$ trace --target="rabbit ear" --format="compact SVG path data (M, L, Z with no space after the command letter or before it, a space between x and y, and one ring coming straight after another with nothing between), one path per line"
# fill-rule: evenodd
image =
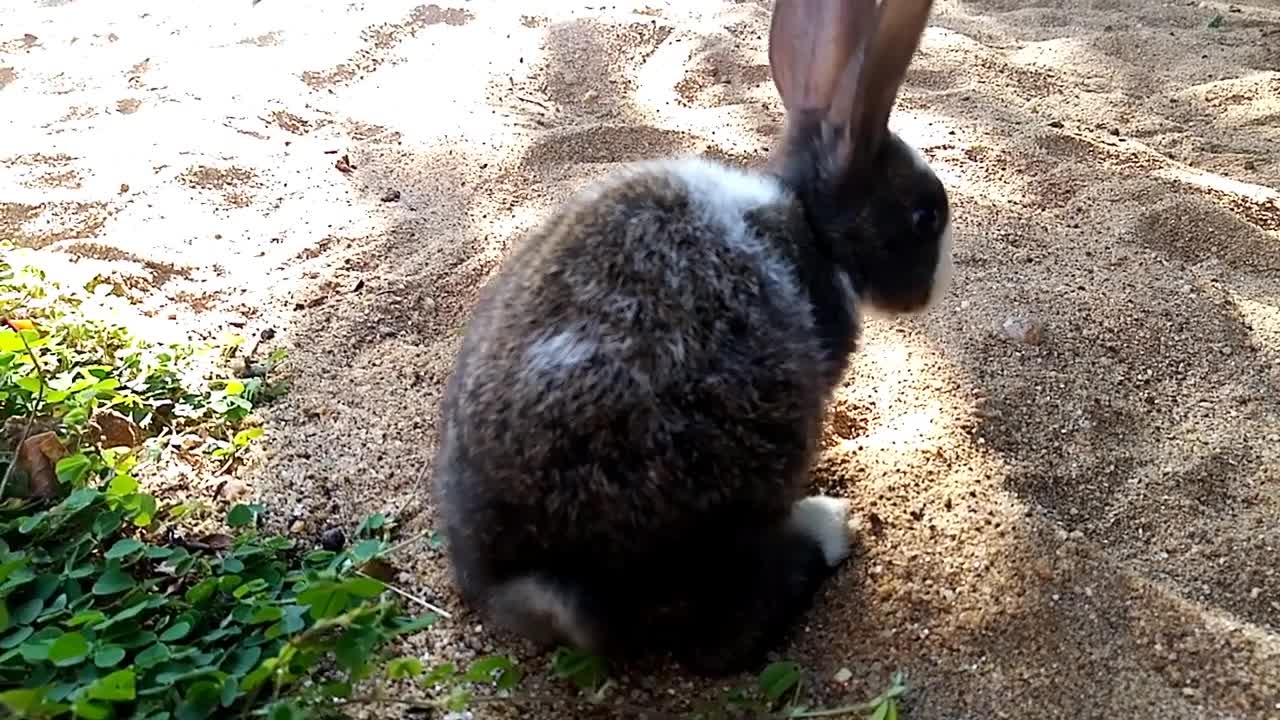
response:
M831 109L831 119L845 118L860 147L868 142L874 145L887 130L888 120L911 61L918 48L933 5L932 0L881 0L875 22L875 31L861 65L861 72L846 73Z
M768 54L773 81L789 115L812 111L827 114L840 89L851 85L856 87L868 38L875 21L875 0L775 0L771 22ZM848 112L839 121L848 122Z

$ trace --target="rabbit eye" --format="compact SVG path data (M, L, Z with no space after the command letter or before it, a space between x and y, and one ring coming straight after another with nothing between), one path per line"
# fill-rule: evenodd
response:
M921 207L915 209L912 214L912 221L914 229L921 234L932 234L937 232L937 227L939 216L938 212L932 207Z

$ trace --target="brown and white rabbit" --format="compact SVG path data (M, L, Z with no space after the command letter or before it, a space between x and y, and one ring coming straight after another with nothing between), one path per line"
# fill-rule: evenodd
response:
M950 212L946 190L921 156L887 128L888 117L931 10L926 0L776 0L769 39L769 63L788 118L771 170L754 173L695 157L631 164L569 202L532 233L480 295L444 393L433 489L455 579L464 601L496 625L542 643L562 642L601 654L671 653L697 673L717 674L756 668L808 608L819 587L850 551L846 500L805 494L828 400L857 344L861 305L893 313L921 312L947 289L950 265Z

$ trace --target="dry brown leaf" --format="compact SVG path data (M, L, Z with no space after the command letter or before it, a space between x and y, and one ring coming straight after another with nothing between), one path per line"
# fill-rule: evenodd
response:
M359 571L369 576L379 580L385 583L390 583L394 582L398 571L396 567L386 560L379 558L373 558L360 566Z
M105 448L124 447L133 448L141 444L143 437L142 431L133 420L114 410L105 410L94 413L90 424L96 429L99 441Z
M28 497L50 498L57 495L58 483L56 472L57 462L68 454L54 432L45 432L29 437L23 442L18 454L18 466L29 478Z

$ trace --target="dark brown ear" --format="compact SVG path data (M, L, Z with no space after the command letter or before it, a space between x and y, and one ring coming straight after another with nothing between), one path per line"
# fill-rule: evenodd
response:
M886 130L888 120L909 66L918 48L933 5L932 0L881 0L875 32L865 57L862 83L851 104L850 126L863 139L877 140Z
M856 85L867 40L875 21L875 0L775 0L771 23L768 55L774 83L789 114L807 111L825 112L830 109L838 88L845 85L851 74Z

